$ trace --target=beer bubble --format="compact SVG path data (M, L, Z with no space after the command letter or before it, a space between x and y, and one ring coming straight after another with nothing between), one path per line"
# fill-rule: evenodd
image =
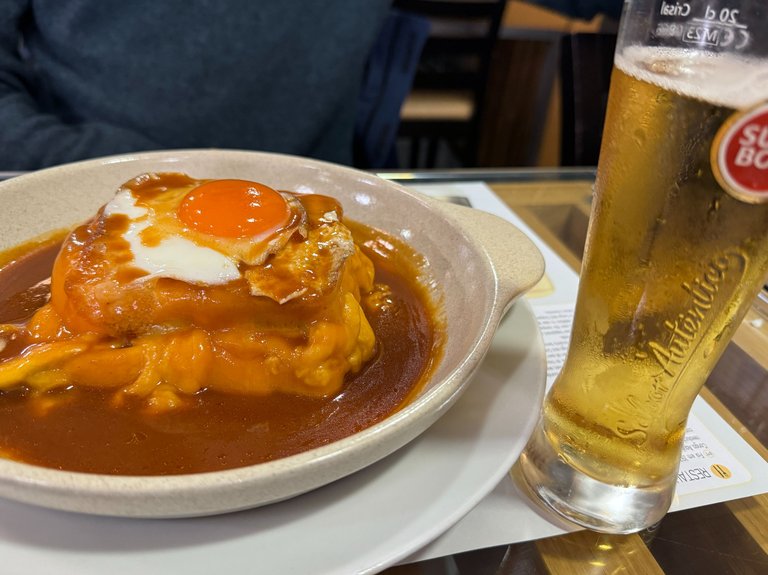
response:
M720 199L716 197L711 202L707 213L707 217L708 221L712 220L716 217L718 212L720 208Z
M764 85L768 85L768 71L763 70L763 71L758 72L755 77L755 81L759 84Z

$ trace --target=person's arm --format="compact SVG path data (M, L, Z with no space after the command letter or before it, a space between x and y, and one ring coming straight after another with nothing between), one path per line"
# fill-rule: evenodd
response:
M86 158L117 153L158 148L158 144L146 137L133 131L104 123L94 122L75 124L64 123L57 115L42 113L29 88L30 82L29 72L19 53L20 31L21 21L30 4L30 0L3 0L5 14L0 15L0 170L29 170Z

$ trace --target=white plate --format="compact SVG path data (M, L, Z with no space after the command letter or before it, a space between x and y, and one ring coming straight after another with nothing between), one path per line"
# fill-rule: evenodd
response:
M517 458L535 422L544 391L545 355L535 320L526 302L518 302L504 319L471 386L451 410L420 437L392 455L359 472L295 499L252 510L204 518L167 520L118 519L61 512L0 500L0 572L9 575L37 573L119 575L139 572L188 575L217 573L316 574L374 573L409 555L451 526L493 489Z

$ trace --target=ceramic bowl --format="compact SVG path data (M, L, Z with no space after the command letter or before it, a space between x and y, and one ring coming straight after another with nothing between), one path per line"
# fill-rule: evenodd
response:
M408 405L377 424L342 440L276 461L217 472L156 477L99 475L56 470L0 459L0 493L1 497L47 507L92 514L134 517L178 517L217 514L272 503L309 491L352 473L392 453L422 433L452 405L466 388L489 346L500 319L512 303L541 278L544 265L540 253L525 235L503 219L486 213L433 200L370 174L318 161L282 155L226 150L192 150L155 152L109 157L64 165L20 176L0 183L0 251L56 229L73 226L90 217L126 181L146 171L180 171L197 178L237 178L257 180L279 189L321 193L339 198L348 217L403 238L426 258L428 273L435 286L446 330L443 355L420 393Z

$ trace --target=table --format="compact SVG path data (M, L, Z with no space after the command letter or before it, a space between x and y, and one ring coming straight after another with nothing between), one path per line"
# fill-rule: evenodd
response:
M584 531L524 543L478 550L426 561L396 566L383 571L388 575L500 575L622 573L652 574L657 573L768 573L768 493L757 496L668 514L655 528L627 536L613 536ZM580 169L472 170L404 173L384 172L382 176L404 184L434 182L483 181L575 270L579 269L588 222L594 170ZM701 395L763 458L768 459L768 316L762 316L759 304L750 312L705 385Z
M758 496L668 514L654 529L627 536L613 536L584 531L534 541L477 550L431 560L395 566L383 571L388 575L498 575L624 573L650 574L657 573L768 573L768 493ZM589 215L594 169L539 170L535 169L500 169L409 173L385 172L381 176L404 183L483 181L575 270L579 268ZM746 319L706 384L701 396L764 458L768 461L768 313L763 317L757 304ZM0 173L0 179L11 177L16 173Z

